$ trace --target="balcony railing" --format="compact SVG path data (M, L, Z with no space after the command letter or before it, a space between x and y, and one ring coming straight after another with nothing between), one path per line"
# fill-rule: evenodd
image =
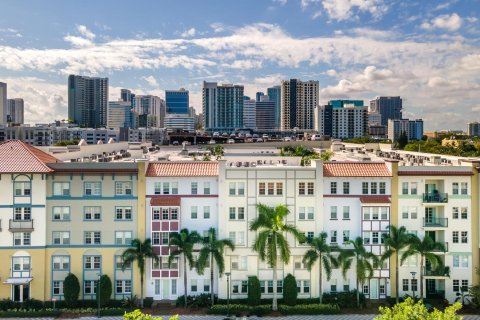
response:
M424 276L447 277L450 277L450 268L448 267L439 267L433 270L427 270L427 268L425 267L423 268Z
M9 230L12 231L16 232L27 231L32 231L34 230L33 225L33 219L31 220L16 220L10 219L9 222Z
M441 193L435 192L437 193L424 193L423 196L423 202L426 203L448 203L448 194L446 193Z
M448 227L448 218L423 218L423 227Z
M448 242L446 242L436 241L439 243L443 244L443 245L445 249L446 250L439 250L437 249L431 251L435 252L448 252Z

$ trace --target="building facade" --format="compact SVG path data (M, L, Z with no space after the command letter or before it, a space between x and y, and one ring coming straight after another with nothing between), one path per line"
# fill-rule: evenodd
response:
M280 128L281 108L281 86L272 86L274 87L267 88L267 94L270 100L274 102L275 106L275 129L279 129Z
M318 106L319 98L319 82L311 80L304 82L298 79L282 80L281 87L281 130L290 130L296 128L303 130L314 130L314 108Z
M23 124L24 122L24 100L20 98L15 98L17 99L8 99L7 102L8 106L7 111L7 121L8 123L19 124Z
M315 129L320 135L338 139L347 139L368 136L368 112L366 106L356 106L353 104L342 104L338 107L328 104L330 105L320 106L315 109Z
M244 100L243 103L244 107L243 108L243 122L244 128L249 129L255 129L256 127L256 101L252 99L248 99L250 100Z
M388 120L398 120L402 119L402 110L403 106L401 97L397 97L377 97L370 101L370 107L369 111L372 112L379 113L381 116L381 125L388 126Z
M478 122L472 122L467 124L467 134L472 137L479 137L480 135L480 123Z
M189 110L189 91L182 88L178 90L165 90L166 112L168 114L188 114Z
M7 83L0 82L0 125L6 125L7 123L7 105L8 107L7 98Z
M135 128L135 115L132 109L132 105L131 101L110 101L108 107L107 128Z
M408 120L410 119L401 119L399 120L388 120L388 138L393 142L397 141L403 131L407 136L408 140L421 140L423 136L423 119Z
M255 118L256 126L257 130L273 130L277 129L275 116L276 109L275 102L271 100L269 96L260 96L260 101L257 101L255 107L256 111Z
M203 82L203 95L202 99L204 123L204 129L211 131L227 131L231 132L244 127L243 121L244 103L244 89L243 85L239 85L227 84L219 85L215 82Z

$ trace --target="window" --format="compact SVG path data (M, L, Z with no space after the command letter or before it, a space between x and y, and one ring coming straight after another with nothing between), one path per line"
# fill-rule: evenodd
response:
M234 270L247 270L247 256L232 256L231 259L231 268Z
M70 244L70 234L69 232L61 231L56 231L52 233L52 243L55 245L66 245Z
M245 211L244 207L239 207L238 209L237 207L237 211L238 215L237 214L238 220L244 220L245 218Z
M14 274L13 275L18 277L22 275L23 274L31 272L30 257L12 257L12 261Z
M468 219L468 208L466 207L462 207L461 210L461 219Z
M363 294L369 294L369 286L368 285L364 285L363 288Z
M277 182L276 185L276 195L283 195L283 183L281 182Z
M125 264L125 269L130 269L132 268L132 264L127 262L124 263L124 260L122 256L115 256L115 259L116 269L122 269L122 268Z
M331 244L332 243L337 243L337 231L333 230L334 231L330 231Z
M371 182L370 186L370 190L371 194L377 194L377 183L375 182Z
M365 245L370 244L370 233L368 232L363 232L363 241Z
M53 270L69 270L70 262L70 257L68 256L52 256L52 260Z
M452 194L454 195L458 195L459 193L459 183L452 183Z
M368 190L369 190L368 186L368 182L362 182L362 194L368 194Z
M349 194L350 187L349 182L343 182L343 194Z
M468 183L464 182L462 182L461 185L461 194L463 195L467 195L468 193Z
M379 232L372 232L372 244L378 244L379 242Z
M276 185L272 182L271 182L267 183L268 196L269 195L274 195L274 190L275 192L274 185Z
M411 207L410 210L410 215L411 219L417 219L417 207Z
M455 243L459 243L459 232L457 231L453 231L452 234L452 242Z
M343 233L343 243L345 243L349 241L350 239L350 231L348 230L344 230Z
M304 182L300 182L299 185L298 190L298 194L301 195L305 195L305 184Z
M455 219L459 219L459 208L457 207L452 207L452 218Z
M191 206L191 219L197 219L197 206Z
M382 207L380 208L381 214L381 220L388 220L388 208L386 207Z
M262 182L260 182L259 185L259 195L263 195L267 194L265 192L266 188L266 184Z
M101 182L85 182L84 185L84 195L87 196L101 196Z
M411 279L411 290L414 291L418 291L418 279Z
M161 209L162 213L162 220L169 220L169 209L167 208L163 208Z
M410 185L410 194L413 195L417 195L417 182L411 182Z
M244 245L245 243L245 233L243 232L229 232L229 239L236 245Z
M174 195L178 194L178 182L172 182L171 185L171 193Z
M309 220L313 220L314 218L314 207L307 207L307 217Z
M128 245L131 243L132 237L132 232L130 231L116 231L115 234L115 244L120 245Z
M468 280L462 280L462 284L461 289L463 291L468 291Z
M229 219L231 220L235 220L236 218L236 208L234 207L230 207L229 210Z
M337 279L331 279L330 282L330 290L332 293L336 293L337 291Z
M100 269L101 263L101 256L85 256L84 259L84 269Z
M31 219L31 208L29 207L16 207L15 210L14 220L17 221L30 221Z
M210 190L211 192L210 186L210 182L204 182L203 185L204 189L203 187L203 193L206 195L210 195Z
M63 281L59 281L57 280L52 282L52 287L53 295L63 295Z
M31 182L14 182L15 197L16 196L30 196L31 194Z
M453 255L453 267L456 268L468 268L468 256L460 255Z
M343 290L345 292L349 292L350 290L350 281L349 279L345 279L344 281Z
M248 282L247 280L238 281L232 281L232 293L235 294L247 294Z
M338 219L337 216L337 207L335 206L331 206L330 208L330 212L331 218L329 219L334 219L334 220Z
M294 257L294 268L297 269L306 269L306 266L303 261L303 257L299 256L300 257ZM297 286L298 288L298 285Z
M96 220L101 220L101 207L84 207L84 220L89 220L87 221Z
M31 245L31 233L29 232L20 232L18 233L14 233L14 246L20 246L25 245L23 246Z
M333 194L337 194L337 183L335 182L331 182L330 185L330 193Z
M230 182L229 185L229 195L236 195L236 183L234 182Z
M455 292L459 292L460 290L460 280L453 280L453 291Z
M132 285L131 284L131 280L116 280L116 286L115 290L116 294L131 294Z
M382 195L386 194L386 183L384 182L379 182L379 194L383 194Z
M191 182L191 193L192 195L196 195L198 192L198 183L196 182Z
M364 207L362 208L363 214L363 220L370 220L370 215L371 217L370 213L371 209L370 207Z
M101 232L97 231L86 231L88 232L84 232L84 243L87 244L101 244Z
M237 191L238 195L239 195L243 196L245 193L245 183L243 182L238 182L238 187Z
M70 196L70 183L68 182L54 182L53 185L53 195L56 196Z
M379 208L377 207L372 207L371 210L372 216L372 220L379 220Z
M191 279L191 292L197 292L197 280L195 279Z
M118 195L124 196L127 195L131 195L132 193L132 182L128 181L129 182L117 182L119 181L115 182L115 194Z
M132 207L116 207L116 211L115 218L117 220L132 220Z
M165 196L166 195L170 194L170 183L168 182L163 182L162 185L162 192Z
M203 218L206 219L210 219L210 206L204 206L203 209Z
M159 195L157 194L161 194L161 183L159 182L155 182L154 185L154 194Z
M152 209L153 213L152 216L152 220L160 220L160 209L158 208L154 208Z
M70 207L53 207L53 211L52 220L57 221L69 221L70 219Z
M310 292L310 281L308 280L297 280L297 292L300 294L309 294Z
M402 193L403 195L407 195L408 193L408 182L402 182Z
M169 232L162 232L160 233L161 243L163 245L168 245L169 243Z
M299 220L305 220L305 207L299 207Z
M177 280L175 279L171 279L171 294L173 295L177 295Z
M312 182L308 182L307 185L307 194L310 195L314 195L314 183Z
M178 208L171 208L170 211L171 214L170 219L173 220L177 220L178 218ZM209 206L208 208L210 208Z
M461 243L468 243L468 232L466 231L462 231L461 234Z
M350 219L350 214L349 216L350 211L350 207L348 206L343 206L343 220L347 220Z
M84 294L96 294L97 282L96 280L85 280L84 283Z

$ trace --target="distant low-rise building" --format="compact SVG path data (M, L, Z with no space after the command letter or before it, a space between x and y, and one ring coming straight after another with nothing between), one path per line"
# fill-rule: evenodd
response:
M410 119L397 119L393 120L388 120L388 138L393 142L397 141L400 136L404 131L407 136L408 140L421 140L423 136L423 119L408 120Z
M480 135L480 123L478 122L472 122L467 124L468 128L467 129L467 134L472 137L479 137Z

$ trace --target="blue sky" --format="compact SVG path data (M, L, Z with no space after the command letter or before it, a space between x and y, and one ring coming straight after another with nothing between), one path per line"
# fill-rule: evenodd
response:
M146 1L92 0L75 1L2 0L2 18L0 22L0 80L9 83L9 98L24 97L26 105L26 121L32 123L43 123L65 118L67 113L67 75L71 73L110 77L110 99L116 100L122 87L129 88L138 93L164 95L163 90L184 87L191 91L191 104L200 110L202 80L243 84L249 96L289 78L320 80L320 98L322 103L335 98L369 99L379 95L399 95L403 97L406 117L424 117L427 130L451 128L465 129L466 121L480 120L480 23L479 18L480 0L409 1L393 0L239 0Z

